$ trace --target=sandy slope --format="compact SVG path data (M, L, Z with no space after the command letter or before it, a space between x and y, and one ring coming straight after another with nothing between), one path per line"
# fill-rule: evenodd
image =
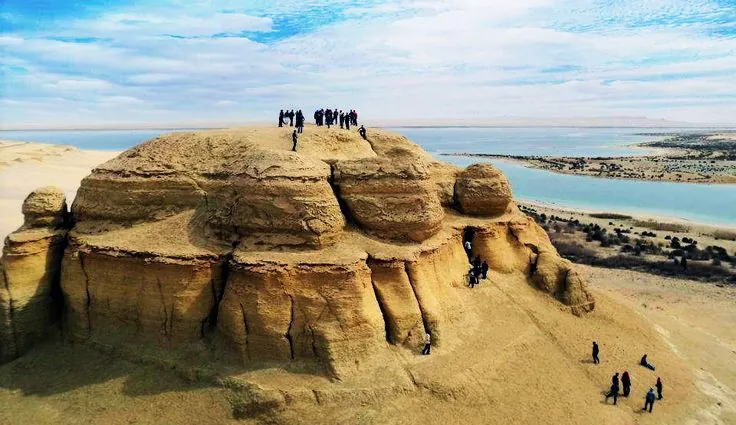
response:
M22 224L21 205L26 196L36 188L53 184L63 189L67 195L67 202L71 204L80 182L94 167L116 156L120 152L80 150L72 146L56 145L11 141L0 141L0 239L4 239L6 235Z
M426 357L398 348L394 354L407 359L406 375L396 376L393 384L386 375L376 376L372 384L344 382L330 383L321 378L271 369L232 374L228 382L264 389L273 388L296 394L316 388L314 403L294 402L276 418L248 420L244 423L306 424L311 423L355 424L512 424L732 424L734 419L732 350L735 339L730 324L734 323L736 290L700 285L636 273L587 268L582 271L592 279L598 301L596 311L584 318L577 318L559 308L554 301L513 277L496 275L473 290L463 289L461 295L466 305L464 321L452 343ZM212 424L231 423L230 402L239 396L236 392L198 382L182 380L169 371L133 364L86 347L49 343L0 368L0 404L11 407L0 411L0 423L21 424L34 417L36 423L93 423L116 424L135 423ZM630 399L619 398L619 406L605 405L602 395L609 385L612 372L629 370L634 383ZM656 403L654 415L641 412L644 393L660 375L665 383L665 400ZM601 365L591 364L588 345L594 338L601 343ZM656 374L636 365L642 352L647 352L658 368ZM389 387L406 380L409 375L415 389Z

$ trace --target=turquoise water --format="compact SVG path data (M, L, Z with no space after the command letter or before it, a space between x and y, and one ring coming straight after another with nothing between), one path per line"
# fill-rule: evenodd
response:
M557 174L493 160L477 158L437 156L441 153L463 152L523 155L612 156L642 153L625 145L657 138L650 136L637 136L636 133L679 131L675 129L638 129L526 128L400 128L394 130L405 135L442 160L464 166L474 162L489 161L505 172L511 182L515 198L591 210L658 215L706 223L736 226L736 185L698 185L692 184L608 179ZM69 144L84 149L119 150L125 149L170 130L138 130L130 131L0 131L0 139Z

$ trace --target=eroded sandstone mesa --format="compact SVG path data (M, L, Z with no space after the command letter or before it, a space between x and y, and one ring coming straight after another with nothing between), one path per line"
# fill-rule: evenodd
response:
M594 300L569 262L559 257L544 231L515 207L507 178L490 164L476 164L464 170L435 160L407 138L372 129L367 143L354 132L310 127L299 139L299 152L291 152L289 129L261 128L175 133L148 141L99 166L83 181L72 208L74 225L67 235L65 209L38 194L24 205L26 224L6 240L0 303L0 346L5 360L19 355L56 320L51 287L63 292L62 328L68 337L110 345L146 344L174 351L195 343L234 357L246 365L308 363L337 378L381 364L391 346L417 349L428 331L439 348L446 344L464 310L458 294L465 289L469 266L463 238L473 239L473 254L488 260L492 273L524 275L529 283L559 300L578 316L593 309Z

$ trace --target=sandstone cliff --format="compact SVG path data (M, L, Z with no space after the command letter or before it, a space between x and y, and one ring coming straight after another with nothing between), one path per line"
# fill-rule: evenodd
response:
M245 366L309 364L337 379L385 365L386 354L395 347L419 348L427 331L438 348L449 343L459 320L467 313L457 294L465 289L469 264L463 245L464 239L472 239L473 253L488 260L492 274L520 278L556 298L578 316L592 309L595 302L571 264L558 256L543 230L514 206L508 181L491 165L475 165L463 170L438 162L404 137L372 129L366 142L353 132L310 127L300 138L297 152L291 152L289 129L263 128L176 133L148 141L99 166L83 181L72 208L73 228L66 234L66 218L50 219L41 202L27 202L26 222L43 229L21 229L6 240L0 308L0 346L8 359L18 355L56 320L52 307L64 305L63 332L76 340L114 345L136 343L177 351L196 344L234 357ZM64 295L61 304L48 301L55 287Z

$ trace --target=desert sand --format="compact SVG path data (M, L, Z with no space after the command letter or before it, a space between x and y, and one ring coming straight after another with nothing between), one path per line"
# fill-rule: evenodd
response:
M60 187L66 194L69 201L73 200L82 178L88 174L92 168L116 156L120 152L80 150L73 146L44 144L16 141L0 141L0 213L0 240L21 225L24 220L20 210L24 198L35 188L52 185Z
M243 130L177 135L149 143L99 167L82 185L75 210L77 222L67 235L44 227L59 220L61 193L38 191L24 205L26 227L9 238L4 265L6 286L25 290L15 298L31 306L39 292L27 291L34 284L50 282L59 271L65 308L62 329L25 347L21 356L0 368L0 423L105 423L443 424L452 423L487 424L671 424L728 423L734 420L733 332L734 290L641 274L575 266L558 257L546 234L515 208L506 179L489 165L457 171L434 162L403 138L372 131L370 146L351 133L308 129L299 154L289 153L289 129ZM474 248L492 263L489 278L472 290L463 284L467 263L460 243L466 228L473 228ZM602 400L614 371L626 371L633 377L632 396L614 407ZM665 383L665 399L655 405L654 414L642 413L643 396L659 375ZM16 335L39 325L38 319L24 320L12 310L5 331ZM437 341L430 356L418 356L423 329L431 329ZM594 339L601 344L601 365L592 365L589 346ZM644 352L657 367L656 374L637 365ZM129 330L136 344L122 339ZM68 244L62 259L57 249Z

